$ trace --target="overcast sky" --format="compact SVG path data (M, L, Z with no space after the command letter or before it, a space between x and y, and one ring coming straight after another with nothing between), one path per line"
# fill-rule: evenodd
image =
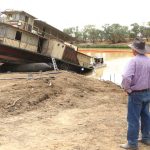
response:
M126 25L128 26L131 24L137 22L135 23L143 24L150 21L150 0L0 0L0 11L4 11L6 9L12 9L21 10L25 11L34 16L61 30L65 28L73 27L78 26L81 28L85 25L96 25L98 28L105 24L109 24L118 23L122 25Z

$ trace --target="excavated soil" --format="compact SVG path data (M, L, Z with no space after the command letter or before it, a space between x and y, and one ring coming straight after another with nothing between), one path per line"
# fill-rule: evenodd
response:
M120 87L108 81L101 81L89 78L89 77L69 72L62 71L60 72L30 73L10 73L0 74L0 150L120 150L119 145L122 143L126 142L126 115L127 95ZM141 150L149 150L149 147L139 144Z

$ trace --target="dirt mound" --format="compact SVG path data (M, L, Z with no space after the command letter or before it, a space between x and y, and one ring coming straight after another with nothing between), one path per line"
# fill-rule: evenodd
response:
M61 108L71 108L75 107L80 108L90 107L95 104L90 102L91 101L90 96L95 96L99 93L107 94L109 91L109 94L115 92L119 93L123 91L115 85L109 82L96 81L92 79L89 79L84 76L75 73L63 72L54 74L50 73L42 74L32 74L32 77L29 78L27 74L5 74L5 78L0 78L2 79L0 85L1 85L0 110L0 114L4 116L10 115L14 115L22 113L35 109L39 109L45 107L45 105L49 105ZM104 103L112 101L110 100L105 100L105 102L100 98L98 103Z
M120 87L108 81L101 81L89 78L85 76L64 71L59 73L54 72L38 73L30 74L16 73L0 74L0 90L1 94L0 99L0 117L1 115L0 124L1 128L0 133L0 150L74 150L119 150L119 144L125 142L126 138L126 110L127 96ZM148 150L148 148L143 145L139 146Z

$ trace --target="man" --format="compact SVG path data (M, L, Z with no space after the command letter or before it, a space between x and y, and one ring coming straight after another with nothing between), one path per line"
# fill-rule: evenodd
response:
M150 52L150 48L146 45L145 46L145 42L141 39L136 38L131 45L128 46L132 49L134 56L130 61L125 70L122 81L122 86L124 89L128 94L128 110L127 119L128 123L127 138L127 144L123 144L122 143L121 148L128 149L138 149L138 140L140 125L141 127L141 142L147 145L150 145L150 58L145 55L146 53Z

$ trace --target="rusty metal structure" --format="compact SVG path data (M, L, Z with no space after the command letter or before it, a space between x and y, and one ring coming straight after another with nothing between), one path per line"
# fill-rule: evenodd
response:
M23 11L7 10L2 12L0 20L0 62L7 64L14 64L37 63L52 63L51 57L55 58L59 68L62 69L72 70L78 72L82 70L86 71L90 71L94 68L91 64L93 58L87 55L80 53L76 47L70 43L75 41L76 39L72 37L50 25Z

